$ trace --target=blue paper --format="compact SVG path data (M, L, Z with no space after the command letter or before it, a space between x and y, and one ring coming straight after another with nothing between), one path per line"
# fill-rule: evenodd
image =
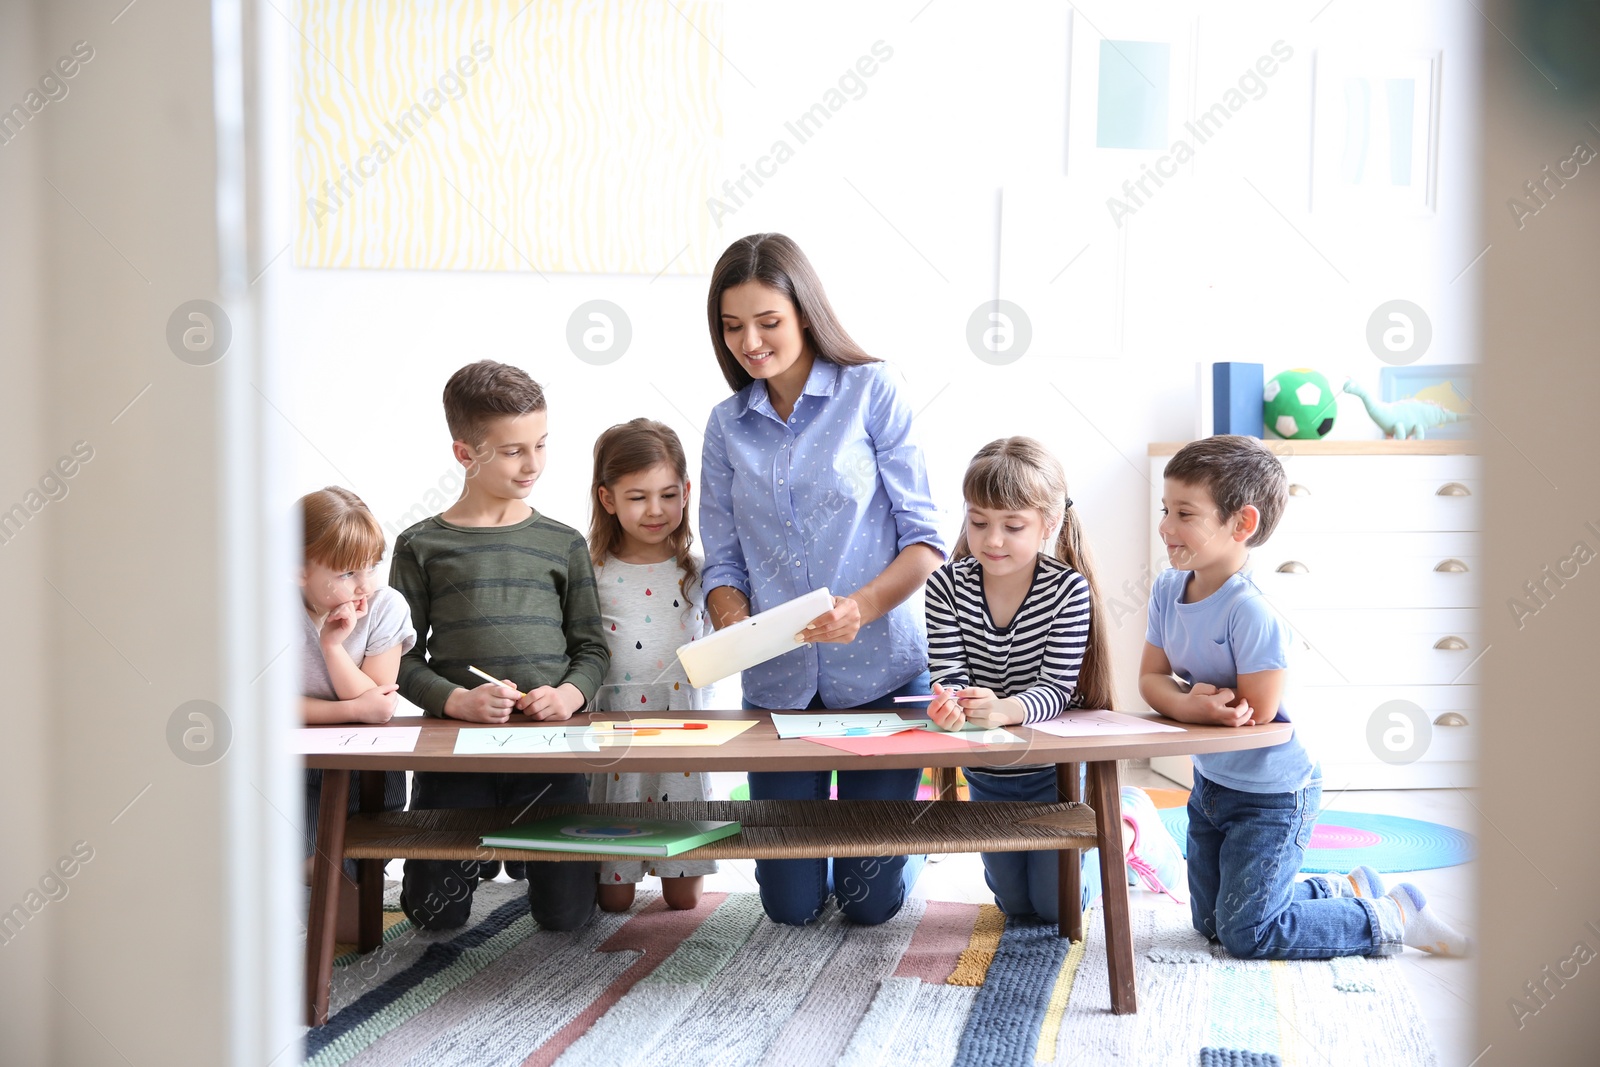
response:
M1103 40L1100 45L1096 137L1096 146L1104 148L1163 149L1169 147L1167 130L1170 71L1170 45L1156 42Z

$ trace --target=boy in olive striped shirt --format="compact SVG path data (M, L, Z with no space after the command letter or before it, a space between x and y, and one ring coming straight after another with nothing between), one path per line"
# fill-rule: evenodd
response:
M540 720L564 720L583 708L599 687L610 663L587 544L577 530L533 510L525 500L546 464L547 410L542 388L519 368L484 359L458 370L444 388L444 405L455 457L466 470L466 488L456 504L400 533L394 548L390 583L409 603L419 641L402 659L398 680L401 694L430 715L478 723L505 723L514 710ZM410 810L499 807L588 802L585 775L417 772L414 776ZM478 861L407 860L402 887L401 908L420 927L439 931L464 925L479 876ZM544 929L573 930L585 925L595 913L598 865L579 862L526 862L531 915ZM468 667L477 665L505 683L480 683Z

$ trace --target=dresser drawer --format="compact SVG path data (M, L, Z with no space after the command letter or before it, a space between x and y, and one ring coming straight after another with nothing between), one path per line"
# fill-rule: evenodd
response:
M1481 466L1478 457L1465 455L1376 457L1342 456L1289 456L1281 457L1290 485L1290 496L1278 528L1281 532L1402 531L1471 531L1479 529L1482 492Z
M1280 608L1466 608L1480 605L1478 579L1481 569L1477 536L1469 532L1425 532L1341 534L1291 532L1274 537L1251 553L1254 581Z
M1468 685L1440 686L1365 686L1309 687L1292 685L1284 703L1303 741L1325 763L1381 762L1369 739L1369 723L1377 710L1390 701L1405 700L1419 707L1429 721L1428 740L1415 762L1463 762L1476 758L1479 723L1478 696L1480 687Z
M1282 610L1295 633L1290 656L1291 684L1302 686L1468 685L1477 683L1484 643L1477 629L1478 613L1471 609L1373 609L1365 610Z

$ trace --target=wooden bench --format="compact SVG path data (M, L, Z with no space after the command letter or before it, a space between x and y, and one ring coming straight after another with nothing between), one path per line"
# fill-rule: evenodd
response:
M526 809L468 809L362 814L348 819L343 848L345 858L374 859L593 861L618 859L612 854L485 847L478 842L482 834L514 825L520 813L524 822L557 815L586 814L639 819L731 820L740 822L742 832L676 856L680 860L829 858L964 852L1053 850L1093 848L1097 839L1093 810L1080 803L996 803L820 800L816 801L732 801L550 805Z
M695 771L996 767L1055 764L1059 804L886 801L720 801L671 805L674 816L740 821L742 833L682 855L692 858L811 858L957 852L1056 850L1059 864L1060 934L1078 941L1083 937L1079 866L1081 849L1099 846L1110 1001L1115 1014L1132 1013L1136 1003L1128 892L1123 861L1118 759L1265 747L1287 740L1293 728L1285 723L1246 728L1190 727L1182 731L1065 739L1031 731L1019 732L1029 743L859 757L801 740L780 740L766 715L758 712L696 712L696 718L758 719L757 725L722 746L609 748L601 751L500 755L455 755L456 734L470 725L428 719L412 753L348 752L307 756L306 765L324 770L308 926L306 968L308 1023L319 1026L327 1020L341 860L357 860L360 906L359 949L368 952L380 944L383 861L390 859L571 860L604 858L587 854L485 848L477 842L481 833L557 812L662 815L663 804L540 806L526 812L466 809L382 813L382 770L556 773ZM361 773L361 815L347 815L353 773ZM1080 794L1080 763L1088 763L1088 797ZM949 782L938 782L936 796L949 796Z

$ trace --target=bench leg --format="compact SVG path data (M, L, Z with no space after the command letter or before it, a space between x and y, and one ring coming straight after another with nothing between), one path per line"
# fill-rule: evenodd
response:
M1122 818L1120 810L1120 781L1118 765L1115 760L1091 762L1089 769L1090 801L1096 814L1102 886L1103 911L1111 1005L1114 1014L1131 1014L1137 1011L1133 952L1131 938L1130 909L1122 840Z
M382 939L382 905L384 864L382 860L357 860L357 873L359 888L358 913L358 950L364 954L378 947ZM361 771L360 776L360 810L364 813L374 813L382 810L385 771Z
M1058 893L1059 935L1074 941L1083 941L1083 912L1081 898L1081 849L1064 849L1058 851ZM1079 802L1083 800L1079 777L1079 763L1063 763L1056 766L1056 776L1058 800Z
M307 1021L309 1026L319 1026L327 1022L338 902L350 784L350 770L324 770L320 797L317 840L313 868L307 936L306 967Z
M934 797L935 800L943 800L954 801L958 799L957 768L951 767L931 768Z

